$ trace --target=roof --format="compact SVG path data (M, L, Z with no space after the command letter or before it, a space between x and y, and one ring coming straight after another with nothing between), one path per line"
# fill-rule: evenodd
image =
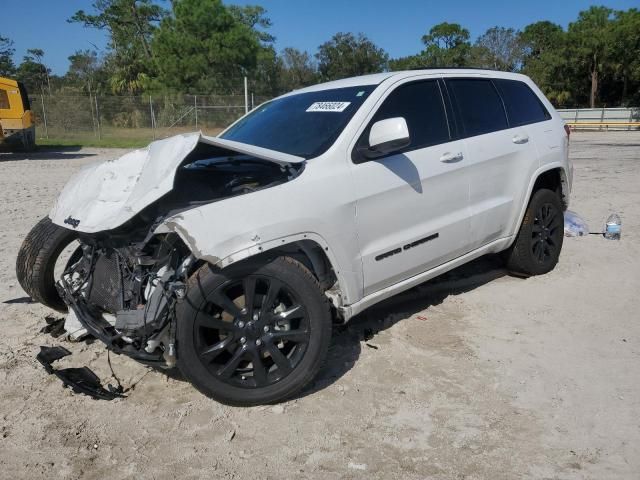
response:
M0 84L7 85L14 87L18 87L18 82L15 80L3 77L0 76Z
M524 77L520 74L495 70L463 67L458 67L454 68L428 68L379 73L347 78L318 84L300 89L289 94L294 94L311 92L332 89L368 85L377 85L388 79L392 78L401 79L424 74L437 75L449 74L477 76L487 76L503 78L520 78Z
M396 74L398 72L386 72L382 73L379 73L347 78L318 84L290 92L294 94L333 89L369 85L377 85Z

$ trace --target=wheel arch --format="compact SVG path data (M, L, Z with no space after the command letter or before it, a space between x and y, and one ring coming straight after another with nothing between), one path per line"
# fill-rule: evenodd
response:
M524 198L525 200L521 206L519 216L512 232L511 239L505 248L508 248L514 241L523 221L525 213L533 194L541 188L545 188L556 191L560 194L563 207L566 210L569 204L570 187L568 174L565 168L562 164L557 163L555 164L548 164L541 167L533 174L529 183L527 193Z
M563 167L558 166L543 171L538 174L532 187L529 192L529 195L527 201L528 202L533 194L535 192L541 188L546 188L550 190L558 192L561 196L561 200L565 209L568 207L569 201L569 188L568 177Z
M300 233L265 241L261 239L252 246L246 247L220 258L204 255L193 246L193 239L185 238L180 229L174 230L181 236L199 262L207 262L219 268L223 269L232 265L262 257L266 261L277 256L289 256L299 261L311 271L334 306L339 311L345 305L355 300L358 294L358 283L357 274L341 267L341 263L336 253L324 239L318 233L306 232Z

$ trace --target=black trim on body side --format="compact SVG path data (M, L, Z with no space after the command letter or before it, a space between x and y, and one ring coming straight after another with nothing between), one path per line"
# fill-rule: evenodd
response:
M443 77L438 79L438 80L443 98L447 115L451 137L450 141L458 140L458 139L462 138L461 131L454 110L452 100Z
M439 233L435 233L428 236L414 241L410 243L404 245L402 248L398 247L394 249L376 256L375 259L377 262L382 260L401 253L405 251L423 244L435 239L439 238Z

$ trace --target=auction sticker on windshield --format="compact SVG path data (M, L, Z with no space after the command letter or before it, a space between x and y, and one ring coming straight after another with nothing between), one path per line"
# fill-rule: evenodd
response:
M342 112L349 106L351 102L337 102L325 101L323 102L316 102L311 105L305 112Z

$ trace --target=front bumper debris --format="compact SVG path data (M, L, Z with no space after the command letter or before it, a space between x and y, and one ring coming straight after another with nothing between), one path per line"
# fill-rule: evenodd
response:
M56 375L63 383L64 387L69 387L76 393L87 395L95 399L106 400L112 400L116 398L127 398L117 391L111 391L104 388L99 379L92 370L87 367L75 368L55 369L52 365L52 363L71 354L68 350L61 346L53 347L41 346L39 354L35 357L43 366L48 373Z

